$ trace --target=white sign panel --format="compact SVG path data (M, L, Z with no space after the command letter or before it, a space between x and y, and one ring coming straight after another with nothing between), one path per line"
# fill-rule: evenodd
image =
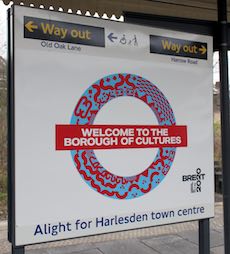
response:
M22 7L14 7L14 37L15 151L15 237L16 245L22 245L151 226L214 217L213 144L212 109L212 37L128 24Z

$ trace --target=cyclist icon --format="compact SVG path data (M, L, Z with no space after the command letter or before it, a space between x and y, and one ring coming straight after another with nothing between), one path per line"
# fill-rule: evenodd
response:
M134 46L138 46L138 44L137 39L135 34L132 40L129 40L128 45L131 45L133 43Z
M121 39L120 38L120 43L124 45L128 42L127 41L124 33Z

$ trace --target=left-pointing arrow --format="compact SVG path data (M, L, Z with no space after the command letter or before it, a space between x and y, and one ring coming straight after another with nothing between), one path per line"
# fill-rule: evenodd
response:
M34 21L30 21L26 23L25 26L29 32L34 32L34 29L37 29L39 27L32 22Z
M114 33L110 33L108 36L108 38L111 42L115 42L113 41L117 39L117 38L118 37L114 36L113 37Z

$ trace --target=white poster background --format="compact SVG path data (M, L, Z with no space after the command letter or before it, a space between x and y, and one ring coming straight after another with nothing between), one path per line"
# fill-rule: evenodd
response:
M212 41L211 37L127 24L21 7L15 7L14 38L15 50L15 175L16 201L15 205L16 217L16 245L21 245L122 230L213 217L214 213L213 147L212 94ZM130 73L140 75L156 85L161 90L168 100L173 110L178 125L186 125L188 134L188 148L177 148L175 159L168 174L158 187L138 198L129 200L117 200L101 195L87 185L77 171L69 151L55 151L55 124L69 124L74 109L79 99L86 89L99 79L112 73ZM41 40L23 38L23 16L28 16L96 26L105 28L106 48L80 45L81 51L74 51L41 47ZM183 209L195 207L204 207L204 213L168 218L97 228L93 226L84 230L73 230L69 232L62 232L56 235L46 234L33 236L37 225L54 225L58 223L72 223L73 228L76 220L86 221L90 220L94 221L96 217L109 217L167 211L176 211ZM172 62L172 56L149 54L149 34L203 42L208 43L208 60L199 60L195 64ZM157 124L156 119L153 113L148 111L145 106L137 105L132 97L130 102L121 104L105 105L105 113L99 112L95 122L99 124ZM121 172L127 168L127 172L139 172L154 159L157 149L125 149L122 153L114 151L115 160L112 151L96 151L101 162L121 165ZM112 44L107 37L112 32L119 34L137 34L138 48ZM191 193L190 182L182 182L182 176L196 174L196 168L200 168L205 175L201 192ZM175 57L187 61L187 57Z

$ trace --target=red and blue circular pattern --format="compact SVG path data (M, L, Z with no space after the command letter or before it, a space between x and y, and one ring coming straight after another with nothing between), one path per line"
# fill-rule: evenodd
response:
M71 120L71 124L82 125L92 125L99 110L108 102L116 98L123 96L135 97L146 103L154 113L160 126L169 126L176 125L176 123L173 111L168 101L162 92L153 84L144 78L134 74L122 73L110 75L102 78L89 87L83 94L75 108ZM97 159L93 150L72 150L71 154L77 169L83 179L89 186L102 195L116 199L131 199L139 197L149 192L161 183L169 171L172 165L175 156L176 148L168 147L158 148L158 152L150 166L141 173L130 177L126 177L115 175L103 167Z

